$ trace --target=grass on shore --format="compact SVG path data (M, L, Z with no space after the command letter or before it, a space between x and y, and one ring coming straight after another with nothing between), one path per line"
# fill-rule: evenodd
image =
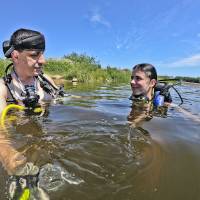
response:
M102 67L100 63L93 57L88 56L84 54L71 53L71 54L63 56L63 58L59 59L54 58L54 59L50 58L46 60L46 63L44 67L44 72L52 76L58 75L58 76L70 81L74 78L75 78L80 82L84 82L88 83L90 82L107 83L105 82L111 83L115 82L116 83L129 83L130 81L131 71L127 69L118 69L115 67L108 66L106 67ZM182 81L196 83L200 83L200 77L182 77L178 76L174 77L164 76L160 76L159 79L163 79L174 78ZM10 62L8 59L0 59L0 77L4 76L4 72L6 67Z
M46 60L46 63L44 67L44 72L50 75L51 76L59 75L65 79L66 80L71 80L75 78L80 82L129 82L131 71L126 69L119 69L112 67L108 66L104 68L92 57L83 54L79 55L75 53L73 53L64 57L60 59L54 59L50 58ZM0 76L2 77L4 73L6 66L9 64L9 60L4 59L0 59Z

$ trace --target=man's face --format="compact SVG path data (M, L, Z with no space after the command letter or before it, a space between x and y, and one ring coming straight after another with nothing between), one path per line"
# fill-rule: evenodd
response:
M150 80L150 79L143 71L137 70L133 70L132 73L131 80L130 85L131 83L132 92L133 96L137 96L141 95L146 96L150 98L151 98L151 95L152 89L155 83L153 82L155 81L154 79Z
M16 63L20 68L23 73L24 76L26 76L30 77L39 75L41 72L43 64L45 64L45 60L44 55L42 51L30 50L25 50L21 51L18 51L18 56L16 62Z

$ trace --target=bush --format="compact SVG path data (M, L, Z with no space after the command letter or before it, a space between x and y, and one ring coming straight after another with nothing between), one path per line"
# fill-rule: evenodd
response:
M50 75L59 75L63 76L66 80L72 80L74 77L78 79L79 82L129 82L131 73L130 70L124 69L125 70L120 70L116 68L108 66L107 68L102 68L98 60L97 62L94 57L86 56L88 55L82 54L78 55L77 53L73 53L68 55L67 55L60 59L54 59L50 58L46 60L46 63L44 67L44 72ZM6 67L9 63L9 60L0 59L0 72L1 78L3 75Z

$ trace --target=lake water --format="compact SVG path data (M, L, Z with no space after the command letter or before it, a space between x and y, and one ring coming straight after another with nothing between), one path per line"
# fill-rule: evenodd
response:
M51 104L44 116L26 116L17 121L10 129L10 140L15 142L13 144L18 151L23 151L29 161L33 162L41 168L40 180L40 184L46 191L49 195L50 199L63 200L75 200L79 199L84 200L145 200L200 200L200 194L200 85L185 85L177 87L184 100L184 105L178 106L180 100L175 92L172 90L173 104L168 108L167 115L152 114L151 118L146 118L139 112L131 119L130 114L132 110L131 106L131 102L128 98L131 93L129 85L117 86L101 86L83 85L79 84L78 86L66 86L66 91L73 95ZM0 170L1 179L0 182L0 199L6 199L6 182L9 177L1 165Z

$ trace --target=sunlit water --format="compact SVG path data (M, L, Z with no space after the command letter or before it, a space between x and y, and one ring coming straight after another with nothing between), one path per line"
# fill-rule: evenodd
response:
M10 128L10 140L15 142L13 144L18 151L24 151L27 158L41 168L39 185L49 194L50 199L65 200L91 200L95 199L100 200L177 200L200 200L200 100L199 96L200 92L200 85L192 85L179 86L178 88L184 99L184 104L178 107L180 100L174 91L172 91L173 101L174 105L170 106L166 116L162 117L157 115L151 119L145 120L141 120L136 124L128 122L127 118L131 111L131 102L128 98L131 94L129 86L105 86L91 87L78 85L77 87L67 87L66 90L73 95L51 104L48 109L48 113L43 116L22 117L17 123ZM0 195L0 199L6 199L6 181L9 177L1 165L0 171L1 177L0 184L1 190Z

